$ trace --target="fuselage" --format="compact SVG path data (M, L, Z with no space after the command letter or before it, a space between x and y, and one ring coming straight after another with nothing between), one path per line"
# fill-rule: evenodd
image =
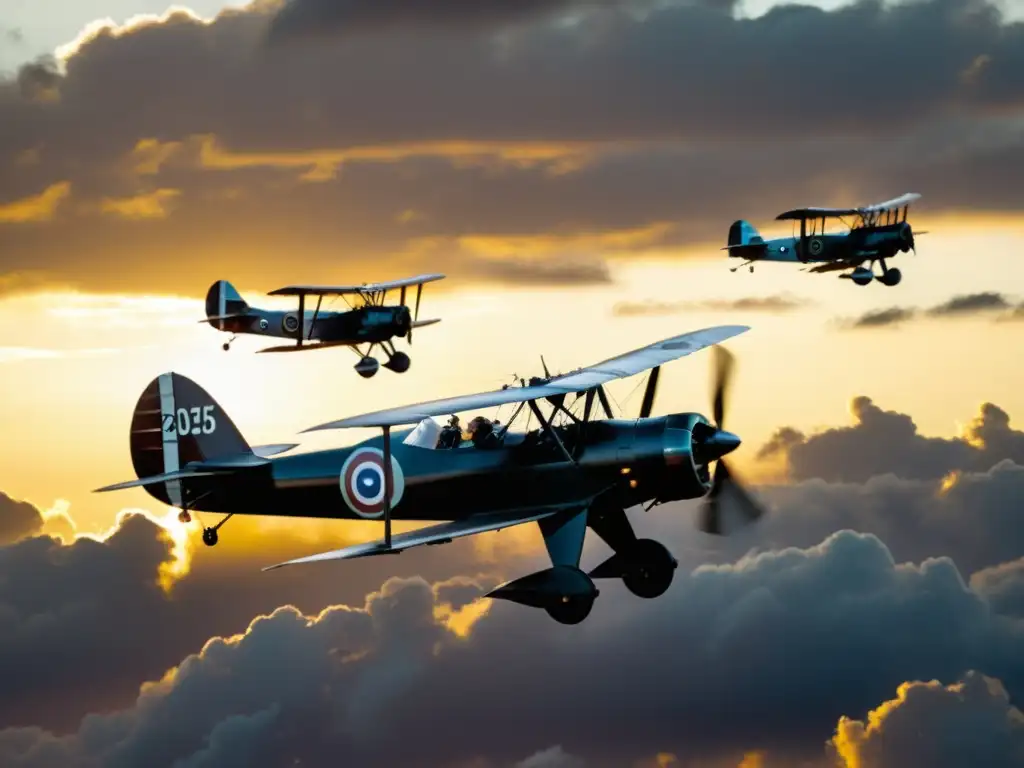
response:
M740 245L730 248L729 256L752 261L815 263L839 261L860 263L866 260L889 259L913 246L913 235L911 226L907 221L889 225L856 228L848 232L823 234L813 233L803 238L798 236L774 238L754 245Z
M703 496L710 486L710 475L694 458L692 428L708 421L698 414L677 414L647 419L593 421L581 428L574 424L556 428L567 450L575 452L576 464L572 464L545 430L506 435L503 442L491 448L476 447L468 440L456 448L421 447L404 442L412 430L392 432L391 448L394 488L391 516L394 520L425 521L456 520L477 514L584 501L608 490L617 494L624 509L656 498L665 501ZM196 495L201 497L191 510L256 515L379 520L383 518L383 436L377 436L350 447L270 459L266 465L226 476L196 479ZM164 491L158 486L149 491L158 497Z
M302 339L325 342L342 341L358 344L371 342L376 343L407 335L412 321L408 306L376 306L370 305L343 312L320 311L315 313L306 309L302 322ZM299 324L298 313L254 308L247 308L245 315L224 320L209 320L210 325L220 330L235 334L252 334L293 339L297 337Z

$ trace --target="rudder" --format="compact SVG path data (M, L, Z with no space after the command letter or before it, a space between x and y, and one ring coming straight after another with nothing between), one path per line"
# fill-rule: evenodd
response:
M244 316L248 313L250 308L231 283L225 280L218 280L211 285L208 291L205 302L206 315L211 326L220 330L226 330L226 320L231 318Z
M728 235L727 245L730 257L750 257L751 253L763 250L764 246L764 241L755 227L745 220L737 220L730 227Z
M130 452L136 476L142 478L178 471L190 463L233 455L251 453L249 445L223 409L209 394L193 381L179 374L167 372L154 379L142 393L134 410L130 434ZM173 506L182 507L180 480L172 480L160 485L146 486L151 495Z

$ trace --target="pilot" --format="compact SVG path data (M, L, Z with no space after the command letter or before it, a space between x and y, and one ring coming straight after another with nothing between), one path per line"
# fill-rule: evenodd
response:
M482 416L478 416L473 419L467 427L467 431L475 447L480 448L486 448L495 447L498 443L497 437L494 433L493 425L490 420Z
M448 423L443 427L438 439L437 447L443 449L453 449L458 447L462 440L462 435L459 418L455 415L452 415Z

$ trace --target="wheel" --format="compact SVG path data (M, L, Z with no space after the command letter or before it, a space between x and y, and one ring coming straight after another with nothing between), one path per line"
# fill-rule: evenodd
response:
M410 368L411 361L408 355L399 351L393 354L385 366L396 373L404 373Z
M178 517L178 521L183 524L187 524L191 522L191 517L188 512L183 510L179 513Z
M672 583L677 561L661 543L648 539L639 539L633 545L627 555L632 567L621 579L628 590L637 596L646 599L652 599L663 595Z
M229 351L230 347L230 343L223 343L222 348L225 352Z
M379 368L379 363L375 358L368 356L363 358L356 364L355 369L363 378L369 378L375 375Z
M902 276L901 271L897 268L891 268L885 273L877 278L877 279L885 285L890 287L898 285L901 281Z
M546 608L547 613L556 621L562 624L572 625L581 623L590 614L594 601L594 597L563 597L561 602Z
M202 535L203 542L208 546L215 546L218 541L218 531L212 528L205 528Z
M859 276L851 278L854 283L860 286L866 286L871 283L873 278L870 276L864 277Z

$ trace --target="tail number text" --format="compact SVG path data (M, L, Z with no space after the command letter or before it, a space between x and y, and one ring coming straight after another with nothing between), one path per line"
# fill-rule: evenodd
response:
M207 405L202 407L195 406L190 409L182 408L177 408L176 421L169 415L164 418L164 431L172 433L176 431L180 435L188 435L213 434L217 428L214 412L215 405Z

